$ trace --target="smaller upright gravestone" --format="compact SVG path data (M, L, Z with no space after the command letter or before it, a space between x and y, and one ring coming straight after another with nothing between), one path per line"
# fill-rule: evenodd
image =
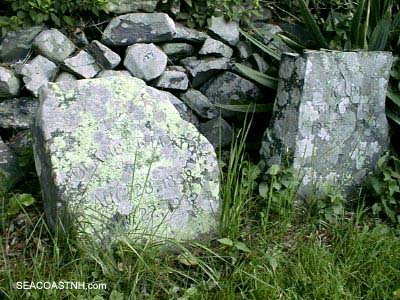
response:
M263 169L273 164L286 164L298 171L300 183L296 198L303 199L323 196L323 185L328 184L339 188L343 195L349 197L356 196L359 188L370 174L375 171L377 160L388 147L388 125L385 114L385 97L392 60L391 52L346 52L324 51L306 51L303 56L292 54L283 54L279 75L280 80L270 128L265 132L260 153L262 158L260 164Z
M194 239L204 237L215 230L219 211L219 183L217 159L212 146L193 125L183 120L164 94L146 85L141 79L127 77L111 77L50 84L40 93L40 104L34 129L34 150L36 167L42 187L46 212L49 222L54 227L59 219L65 225L72 226L94 237L96 241L107 243L116 240L122 233L136 240L153 236L159 238Z

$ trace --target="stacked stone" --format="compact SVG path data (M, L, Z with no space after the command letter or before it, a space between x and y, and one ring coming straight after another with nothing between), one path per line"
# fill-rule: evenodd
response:
M121 1L120 5L110 7L110 12L125 13L111 19L102 34L101 40L88 42L82 31L80 37L85 43L78 42L76 37L68 37L59 30L38 26L9 33L2 42L0 50L0 128L17 131L26 130L25 139L29 134L29 128L36 113L39 91L50 82L61 82L115 76L125 76L138 78L165 94L175 106L183 119L192 123L206 136L214 147L228 148L232 140L233 132L230 122L235 115L232 111L221 109L220 105L237 104L242 100L251 100L256 101L261 98L261 91L254 83L240 76L233 67L233 61L252 61L253 66L260 66L264 72L268 66L259 55L257 60L254 51L248 43L239 40L239 28L237 22L226 22L223 17L212 17L207 33L186 27L173 21L167 14L154 12L158 1L150 0L132 4L132 1Z

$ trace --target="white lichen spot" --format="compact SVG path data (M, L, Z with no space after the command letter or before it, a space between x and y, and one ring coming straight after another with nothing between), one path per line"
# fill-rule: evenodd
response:
M338 110L340 114L344 114L346 111L350 103L349 99L347 98L342 98L340 103L338 105Z
M330 141L331 139L331 138L328 132L327 132L323 127L318 135L322 140L326 141Z
M319 114L318 110L316 110L311 101L307 101L306 103L300 110L303 114L304 115L304 119L309 121L312 122L313 122L319 119Z

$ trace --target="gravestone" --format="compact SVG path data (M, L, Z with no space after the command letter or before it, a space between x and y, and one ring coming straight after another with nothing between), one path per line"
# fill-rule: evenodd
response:
M142 80L131 77L110 77L70 82L53 83L42 89L37 117L33 132L35 163L43 191L46 213L50 224L54 227L58 217L65 224L74 226L103 243L114 241L123 233L134 239L146 238L150 235L185 240L206 237L215 230L219 211L219 183L217 159L212 146L192 124L183 120L169 99L168 95L146 85Z
M298 172L301 183L297 195L300 200L315 196L322 197L324 184L336 187L346 196L351 197L356 195L368 176L375 171L378 158L384 153L388 146L388 125L385 114L385 97L392 60L391 52L346 52L324 51L306 51L303 56L287 53L283 55L279 74L280 80L270 128L265 132L260 153L262 158L260 164L263 169L273 164L287 164L294 167Z

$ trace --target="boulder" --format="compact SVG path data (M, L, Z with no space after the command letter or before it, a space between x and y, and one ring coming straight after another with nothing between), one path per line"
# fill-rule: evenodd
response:
M207 38L199 52L200 55L212 55L216 57L222 57L231 58L233 53L233 49L221 42L211 38Z
M123 14L142 11L143 12L154 12L156 8L159 1L157 0L113 0L107 2L106 8L109 13L119 14Z
M181 60L181 62L187 71L190 75L192 79L192 86L196 87L200 85L206 81L218 72L224 70L231 68L231 63L229 59L223 57L219 58L209 57L201 59L197 59L196 57L189 57Z
M68 71L72 73L78 77L88 79L95 77L101 70L100 66L97 64L95 59L87 51L81 50L75 55L63 61L63 67Z
M189 82L188 78L185 72L175 71L171 70L173 71L166 70L168 71L163 72L161 76L157 78L153 85L155 87L165 89L181 90L185 90L188 88Z
M229 44L229 45L234 46L239 42L239 25L237 22L233 21L226 21L224 17L223 16L217 17L213 16L209 21L209 26L210 34L214 36L218 39Z
M20 93L21 85L20 81L13 71L3 67L0 67L0 98L4 98L16 96Z
M36 98L30 97L24 97L22 98L17 98L7 99L1 102L0 103L0 128L6 128L18 130L30 128L34 120L39 103Z
M102 68L106 70L113 69L117 67L121 61L121 57L110 49L96 40L94 40L87 49L89 53L93 56L96 61L100 66Z
M161 47L161 48L165 53L168 57L169 60L174 63L178 62L181 59L194 55L196 52L196 48L193 46L189 44L185 43L166 43L159 46Z
M56 227L59 219L66 228L75 227L79 234L106 246L125 237L135 240L161 240L168 238L187 240L211 238L217 227L219 218L219 182L217 158L212 146L193 125L183 120L168 98L155 89L148 87L141 79L126 77L105 78L50 84L41 93L40 106L33 131L35 164L43 192L45 211L51 227Z
M199 128L200 132L204 135L217 151L220 147L222 148L226 148L232 143L233 135L233 128L222 118L218 117L201 124Z
M167 65L167 57L165 53L158 47L151 43L152 44L137 44L127 47L125 58L123 64L130 72L134 76L144 80L149 81L158 77L163 73Z
M0 61L7 63L15 63L22 60L26 59L32 47L33 39L45 28L42 26L34 26L24 29L20 29L16 31L9 31L2 41L0 47Z
M32 60L26 64L21 67L20 73L23 77L23 80L25 84L25 88L28 90L36 97L38 96L39 90L41 87L53 79L57 72L57 66L53 62L42 56L38 55Z
M75 51L76 47L71 40L66 37L63 33L56 29L52 29L43 31L38 35L36 37L33 42L33 45L36 52L52 61L57 63L61 62L67 58Z
M132 77L131 73L129 71L123 70L117 70L119 71L113 70L104 70L97 74L96 78L104 78L114 76L119 76Z
M260 90L255 84L248 80L243 78L236 74L231 72L227 71L211 79L204 84L200 89L200 90L212 103L225 105L230 104L238 104L242 101L248 100L255 101L259 100L261 98L262 94ZM221 112L223 117L231 117L235 115L235 112L222 109Z
M145 43L166 42L172 40L176 31L174 22L166 13L133 13L119 16L112 19L104 31L102 37L102 42L107 45L112 46L122 46L131 45L137 43Z
M174 42L178 42L197 43L201 43L205 41L208 37L206 33L198 31L198 30L186 27L183 25L177 22L176 27L176 33L173 38Z
M61 72L57 77L55 80L55 82L70 81L74 81L79 79L74 75L67 72Z
M180 95L180 99L185 103L198 115L203 118L208 119L212 119L218 116L219 112L218 111L212 102L210 102L208 98L201 93L201 92L194 89L190 89L186 92Z
M260 152L261 156L260 167L265 171L273 164L284 164L295 169L300 183L296 196L299 201L326 197L323 190L328 186L349 200L359 195L359 189L367 180L368 176L376 171L378 160L388 148L388 125L385 113L385 98L392 61L392 54L388 52L367 52L305 51L304 55L285 54L282 59L279 74L280 79L270 128L265 132Z

